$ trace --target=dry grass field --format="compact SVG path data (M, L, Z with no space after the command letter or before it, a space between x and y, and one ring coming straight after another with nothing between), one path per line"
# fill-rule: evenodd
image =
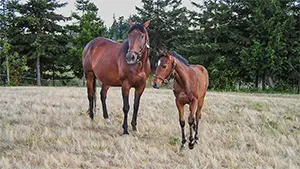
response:
M203 110L201 122L199 126L199 142L192 151L187 148L179 152L181 141L181 132L173 94L171 90L147 88L142 97L138 119L137 132L133 132L130 125L130 135L122 135L122 126L123 118L121 94L120 88L110 88L107 101L111 125L106 125L102 116L100 99L97 100L97 110L95 121L91 122L86 113L88 106L88 102L85 88L67 87L56 88L52 87L0 87L0 168L137 168L151 168L155 169L164 168L174 169L193 168L300 168L300 96L294 95L274 95L208 92ZM132 89L130 100L131 107L129 115L131 121L133 102L133 91ZM188 134L188 125L186 125L186 134ZM97 91L99 99L99 87Z

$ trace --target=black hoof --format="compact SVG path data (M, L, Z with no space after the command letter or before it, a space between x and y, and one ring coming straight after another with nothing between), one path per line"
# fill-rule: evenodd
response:
M194 143L190 142L189 145L189 149L193 149L194 147Z
M90 119L93 121L94 119L94 115L93 114L89 114Z
M124 130L123 135L129 135L129 132Z
M132 126L133 131L137 131L137 130L136 126Z

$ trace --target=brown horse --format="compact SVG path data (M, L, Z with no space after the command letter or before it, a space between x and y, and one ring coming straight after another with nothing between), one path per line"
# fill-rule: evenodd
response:
M156 71L152 83L153 87L158 89L162 83L168 83L168 79L173 75L174 79L173 91L176 98L176 105L179 112L179 120L182 132L182 143L181 148L183 148L186 142L184 128L185 124L184 115L184 105L189 104L190 113L188 118L188 122L190 127L189 148L192 149L194 148L194 144L198 139L198 129L199 121L201 118L201 110L204 103L204 99L208 85L208 72L203 66L199 65L189 65L187 61L181 56L174 52L170 53L159 50L158 49L157 54L160 58L158 62ZM195 135L193 138L192 129L196 130L195 131ZM196 114L196 122L195 119L195 112Z
M141 96L146 86L146 80L149 76L150 72L149 52L149 37L146 29L151 21L148 21L143 24L134 24L129 19L129 23L131 27L128 33L128 40L126 40L122 43L117 43L109 39L103 38L97 38L89 42L84 49L82 57L83 70L87 81L87 88L89 104L89 116L93 121L96 101L95 91L96 93L96 78L100 80L102 84L101 92L100 93L103 112L103 116L108 124L109 122L106 103L107 92L110 86L122 86L122 91L123 103L124 121L122 126L124 130L123 134L129 134L127 120L129 108L129 90L133 87L135 88L134 109L131 123L134 131L136 130L137 120L137 115Z

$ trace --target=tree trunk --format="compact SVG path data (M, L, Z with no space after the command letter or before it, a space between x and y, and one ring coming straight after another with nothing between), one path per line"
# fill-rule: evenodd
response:
M7 67L6 71L6 75L7 79L6 79L8 86L10 83L9 70L9 64L8 55L6 58L6 67Z
M269 77L268 75L268 85L271 85L269 86L273 88L277 85L276 84L270 75Z
M300 77L298 77L298 94L300 94Z
M36 73L37 77L36 78L38 87L39 86L41 86L41 81L40 66L40 57L38 54L36 62Z
M255 88L258 89L258 87L259 75L258 76L259 71L257 69L256 71L256 75L255 84Z
M52 73L52 83L54 87L55 85L55 76L54 65L53 63L53 67L52 70L53 68Z
M266 88L265 73L265 71L262 75L262 90L264 91Z

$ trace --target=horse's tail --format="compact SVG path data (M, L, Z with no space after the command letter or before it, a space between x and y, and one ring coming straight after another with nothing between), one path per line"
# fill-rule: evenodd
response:
M96 76L94 76L93 85L93 94L94 106L95 112L96 110L96 97L97 99L96 94L97 96L96 91L96 80L97 80Z

